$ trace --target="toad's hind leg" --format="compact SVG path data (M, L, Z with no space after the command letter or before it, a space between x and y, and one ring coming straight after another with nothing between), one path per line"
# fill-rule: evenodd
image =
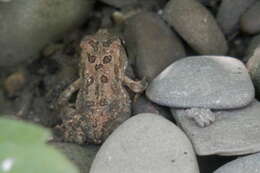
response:
M144 91L146 89L147 85L148 85L146 80L144 79L140 81L135 81L131 79L127 76L125 76L124 79L123 83L128 87L134 92L136 93L140 93Z
M58 137L61 141L70 142L81 144L85 143L86 141L86 136L84 132L82 121L81 118L83 117L79 114L76 114L75 110L73 113L73 109L70 109L70 112L66 112L69 113L64 117L66 117L70 119L64 120L62 124L55 127L55 132Z
M196 122L198 126L202 127L206 127L213 123L214 122L216 118L215 119L215 115L210 109L196 108L190 108L192 109L187 109L186 112L188 117L192 119Z

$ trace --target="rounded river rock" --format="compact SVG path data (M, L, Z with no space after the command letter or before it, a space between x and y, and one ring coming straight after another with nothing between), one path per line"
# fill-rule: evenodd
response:
M222 55L226 54L228 48L226 40L215 19L209 11L200 3L196 0L170 0L166 6L164 10L164 17L167 22L174 27L174 28L192 48L201 54L207 54Z
M178 59L185 56L185 51L181 41L178 37L170 28L157 14L150 12L142 12L128 19L126 23L125 36L127 48L130 53L130 58L134 59L137 70L137 73L140 78L146 77L150 81L155 77L165 68L170 64Z
M219 8L217 16L217 20L224 33L227 35L232 35L232 34L237 32L239 28L239 22L241 15L257 0L222 0L221 4Z
M116 129L101 147L96 156L91 167L90 173L142 173L146 172L153 173L171 173L175 172L188 173L199 173L197 161L190 142L183 132L171 122L156 114L144 113L146 114L139 114L129 119Z
M15 0L8 2L0 2L0 19L1 23L0 30L0 66L10 66L15 65L24 61L38 56L42 48L48 43L62 37L65 33L78 26L86 20L90 13L93 4L93 0L23 0Z
M242 157L241 157L233 161L226 164L215 171L213 172L216 173L259 173L260 171L260 153L259 153L251 155Z
M249 104L254 98L254 87L247 70L242 62L234 58L222 56L196 56L192 57L188 57L175 62L169 66L154 79L150 84L146 92L147 97L152 101L158 104L173 107L187 108L188 107L198 107L214 109L227 109L243 107Z
M260 14L260 1L258 1L252 5L252 7L247 10L241 18L240 21L241 30L247 33L252 34L256 34L260 32L260 22L259 18Z
M185 132L192 142L195 150L197 154L202 156L209 155L220 155L231 156L247 154L255 153L256 152L260 152L260 115L259 117L260 109L260 104L258 101L254 100L251 104L245 107L238 109L215 111L214 112L216 116L216 121L209 126L204 128L198 127L192 119L188 118L186 109L171 109L173 116Z
M257 47L249 58L248 62L247 63L247 67L249 71L251 77L255 87L256 94L259 98L260 94L260 47Z

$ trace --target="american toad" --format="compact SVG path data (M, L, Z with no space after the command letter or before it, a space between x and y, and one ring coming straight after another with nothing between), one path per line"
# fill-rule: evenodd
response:
M128 119L131 113L131 102L128 94L123 85L127 86L136 93L144 91L146 83L144 80L140 81L133 81L125 75L125 70L127 63L127 59L126 54L120 39L112 35L106 30L100 30L94 35L86 36L82 41L80 45L82 49L79 70L79 78L66 89L62 93L58 99L58 107L61 111L62 124L56 127L61 133L64 141L79 143L94 143L98 144L103 142L115 128L127 119ZM70 103L71 96L77 92L75 103Z

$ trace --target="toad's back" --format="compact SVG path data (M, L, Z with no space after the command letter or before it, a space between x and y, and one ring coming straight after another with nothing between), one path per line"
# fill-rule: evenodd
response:
M130 116L130 99L128 94L122 84L124 77L124 72L126 63L126 55L122 46L120 39L113 37L103 30L101 30L95 35L86 37L81 44L82 49L80 67L80 72L81 86L77 97L76 106L77 109L82 115L83 113L86 120L86 127L89 134L88 136L93 136L92 138L98 139L102 138L100 135L106 136L112 129ZM109 123L109 127L107 127Z

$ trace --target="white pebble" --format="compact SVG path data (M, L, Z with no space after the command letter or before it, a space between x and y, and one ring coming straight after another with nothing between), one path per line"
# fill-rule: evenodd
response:
M13 158L8 158L4 160L0 165L0 170L2 170L4 172L9 172L12 168L14 164L15 159Z

